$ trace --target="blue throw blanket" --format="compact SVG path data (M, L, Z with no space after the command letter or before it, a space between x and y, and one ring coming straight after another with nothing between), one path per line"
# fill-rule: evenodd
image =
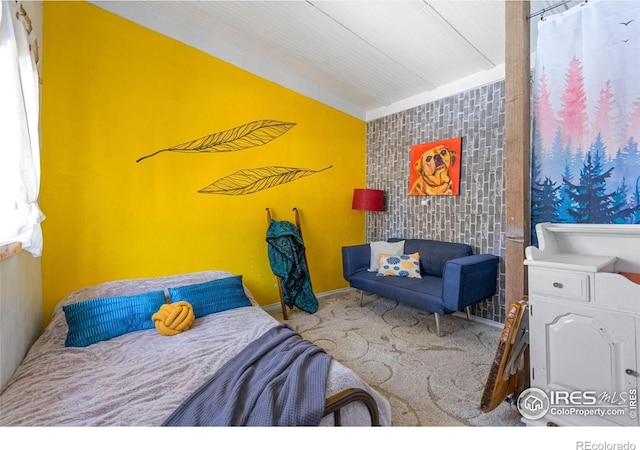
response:
M326 399L326 384L331 357L321 348L305 340L287 324L281 324L272 328L246 347L226 364L179 406L162 426L318 426L323 416Z
M305 258L305 247L298 229L294 224L286 221L276 221L272 219L267 232L268 254L272 272L281 279L281 290L284 303L291 309L294 305L303 310L310 313L315 313L318 308L318 301L312 289L311 282Z

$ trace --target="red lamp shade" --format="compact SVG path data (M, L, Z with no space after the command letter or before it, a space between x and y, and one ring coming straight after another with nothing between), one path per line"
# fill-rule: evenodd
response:
M370 211L384 211L384 193L382 190L366 189L354 189L352 209Z

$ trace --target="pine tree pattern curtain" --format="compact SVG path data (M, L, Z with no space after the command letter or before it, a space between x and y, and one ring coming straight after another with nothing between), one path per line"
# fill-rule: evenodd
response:
M545 222L626 224L640 222L640 154L637 149L640 138L640 23L640 3L593 0L539 21L534 78L532 141L531 203L532 241L536 242L535 223Z

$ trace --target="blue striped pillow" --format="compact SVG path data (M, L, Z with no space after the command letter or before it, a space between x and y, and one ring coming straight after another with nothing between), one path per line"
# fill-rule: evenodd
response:
M85 347L94 343L113 338L130 332L154 328L155 325L151 317L166 301L164 291L155 291L136 295L108 297L94 299L63 306L66 321L69 327L64 347Z
M242 275L238 275L214 280L206 282L173 288L168 288L172 303L180 301L186 301L191 304L196 318L205 316L209 314L240 307L251 306L251 303L245 293L242 282Z

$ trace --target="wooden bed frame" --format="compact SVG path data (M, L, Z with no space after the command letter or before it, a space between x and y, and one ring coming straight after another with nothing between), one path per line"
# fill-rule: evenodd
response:
M377 405L373 397L367 392L358 388L350 388L352 389L347 389L328 398L326 402L324 415L324 417L334 414L335 426L341 426L341 417L340 412L343 407L353 402L363 402L367 408L371 417L371 426L380 426L380 423Z

